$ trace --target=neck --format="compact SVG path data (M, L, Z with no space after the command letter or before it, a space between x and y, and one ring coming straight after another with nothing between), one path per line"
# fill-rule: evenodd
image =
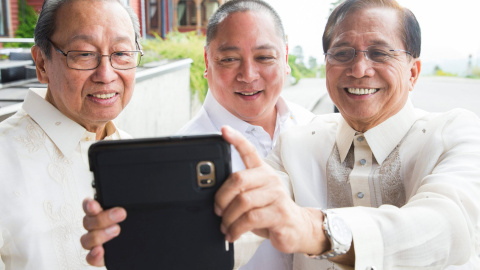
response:
M277 110L276 105L273 110L267 115L266 115L260 119L251 121L245 121L252 125L260 126L269 134L271 139L273 139L273 138L275 131L277 116Z

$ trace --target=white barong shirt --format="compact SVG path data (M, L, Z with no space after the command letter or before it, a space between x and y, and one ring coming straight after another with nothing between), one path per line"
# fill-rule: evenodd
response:
M282 177L296 203L302 207L330 208L345 220L352 230L356 259L355 269L364 270L374 265L375 269L480 269L480 119L469 111L458 109L443 113L429 113L416 109L409 100L401 111L377 126L363 133L357 132L349 126L339 113L317 116L309 125L290 130L280 136L277 146L266 159L267 163L274 167ZM308 258L302 254L294 254L294 269L351 269L328 261Z
M93 197L94 192L91 183L94 175L89 171L88 158L88 148L96 140L96 134L87 131L81 126L64 115L44 99L47 89L32 89L27 94L22 109L12 116L0 123L0 270L42 269L57 270L100 269L88 265L85 259L88 251L83 249L80 243L80 236L84 234L82 202L85 197ZM107 133L105 140L131 138L127 134L117 129L111 121L106 125Z

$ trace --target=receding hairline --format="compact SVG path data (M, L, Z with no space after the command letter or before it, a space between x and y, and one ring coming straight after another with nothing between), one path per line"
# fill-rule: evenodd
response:
M229 13L222 17L219 21L217 25L217 30L212 38L211 36L210 39L206 44L205 47L208 50L210 42L214 41L217 37L218 32L218 28L222 27L222 26L225 22L225 20L233 15L240 13L248 13L248 12L260 14L260 13L265 14L267 14L274 30L276 34L280 39L285 46L287 43L286 38L282 32L282 29L278 29L280 28L276 26L274 15L272 15L269 11L261 9L259 10L254 10L251 9L247 10L241 10ZM264 47L269 45L262 45Z

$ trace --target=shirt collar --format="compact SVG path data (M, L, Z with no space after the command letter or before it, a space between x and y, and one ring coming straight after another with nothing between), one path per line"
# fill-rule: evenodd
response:
M243 133L253 128L254 126L245 121L242 120L232 114L220 104L218 102L213 96L209 90L207 93L204 103L204 107L212 122L219 131L223 125L227 124L233 128ZM277 120L276 127L283 126L283 124L289 117L293 117L291 112L287 104L283 98L279 97L276 105L277 111Z
M385 121L364 133L364 136L377 162L381 165L388 156L399 143L409 130L415 121L416 117L413 105L409 99L407 101L403 108L396 114ZM346 121L342 118L337 132L336 141L339 150L341 161L343 162L351 146L356 131L348 125Z
M30 89L26 96L22 107L30 116L45 132L65 156L70 156L81 141L95 140L95 133L88 132L85 128L80 125L66 116L45 99L47 89L43 88L38 88L34 89ZM118 137L118 132L114 124L110 121L106 126L107 134L107 139L115 138Z

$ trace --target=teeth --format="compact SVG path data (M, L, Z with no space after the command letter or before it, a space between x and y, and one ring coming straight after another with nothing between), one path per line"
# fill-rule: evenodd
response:
M103 94L91 95L97 98L104 99L108 99L113 97L117 94L115 93L112 93L108 94Z
M260 92L261 91L255 91L257 92L243 93L238 93L245 96L251 96L256 94Z
M348 88L347 91L352 94L359 95L372 94L378 91L378 89L373 89L355 88Z

